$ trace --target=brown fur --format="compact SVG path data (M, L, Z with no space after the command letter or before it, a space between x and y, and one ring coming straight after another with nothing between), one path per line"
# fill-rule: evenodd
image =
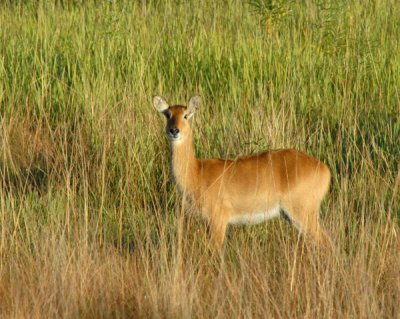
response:
M168 117L166 131L168 135L171 129L179 128L179 139L174 139L170 135L170 143L172 154L172 168L175 180L184 195L190 197L204 217L208 220L215 245L219 248L223 242L227 225L236 218L247 220L254 214L272 211L272 217L279 211L284 211L297 228L314 238L316 242L324 244L328 243L329 239L319 222L318 217L321 202L328 190L331 176L328 168L325 164L303 152L291 149L274 150L235 159L219 159L201 160L196 158L193 145L192 132L189 121L183 117L192 115L198 106L200 100L189 102L189 107L179 106L168 106L165 101L157 96L154 101L154 106Z

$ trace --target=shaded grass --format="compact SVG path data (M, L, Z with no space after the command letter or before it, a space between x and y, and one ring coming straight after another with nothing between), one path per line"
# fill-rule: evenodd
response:
M398 185L400 132L399 107L399 35L400 6L395 2L368 1L364 2L289 3L291 11L283 18L279 12L270 19L268 32L250 5L237 1L225 2L93 2L65 1L55 2L27 1L0 4L0 88L1 134L0 171L1 175L0 210L0 314L4 317L94 317L229 317L233 314L243 317L372 317L397 317L400 293L399 219L400 213ZM191 94L202 94L204 103L194 123L196 151L200 157L233 157L272 148L292 147L305 150L327 163L333 174L331 191L322 208L322 219L338 248L337 256L321 256L304 245L297 232L279 220L258 227L230 227L223 257L209 254L206 226L182 200L169 181L168 146L163 134L163 120L152 110L151 99L154 94L164 94L171 103L184 103Z

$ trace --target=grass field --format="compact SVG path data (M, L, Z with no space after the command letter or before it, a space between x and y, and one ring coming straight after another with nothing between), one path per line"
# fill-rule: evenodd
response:
M3 1L0 8L0 318L400 318L400 37L400 2L393 0L255 1L78 1ZM190 95L201 94L204 102L193 123L197 156L202 158L238 156L267 149L288 147L304 150L324 161L332 169L332 187L322 207L321 220L338 248L334 256L325 256L309 247L291 226L279 219L262 225L230 228L222 255L210 255L206 224L184 202L169 179L169 148L164 133L164 119L152 107L152 96L161 94L172 103L186 103Z

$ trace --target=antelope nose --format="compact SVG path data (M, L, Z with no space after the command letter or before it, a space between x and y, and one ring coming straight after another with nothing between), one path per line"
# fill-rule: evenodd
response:
M172 128L171 127L170 132L173 136L175 136L179 133L179 129L177 128Z

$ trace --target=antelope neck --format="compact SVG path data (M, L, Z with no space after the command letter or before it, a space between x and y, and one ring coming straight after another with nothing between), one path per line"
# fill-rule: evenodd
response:
M184 140L178 143L170 142L172 161L172 169L175 180L181 190L187 193L192 196L195 196L198 185L199 169L199 161L196 159L194 149L191 132Z

